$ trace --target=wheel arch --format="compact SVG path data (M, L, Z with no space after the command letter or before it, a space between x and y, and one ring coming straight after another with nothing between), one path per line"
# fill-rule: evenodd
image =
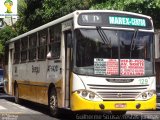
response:
M48 92L48 101L49 103L49 98L51 90L54 89L57 95L57 93L56 88L54 83L52 83L49 85Z

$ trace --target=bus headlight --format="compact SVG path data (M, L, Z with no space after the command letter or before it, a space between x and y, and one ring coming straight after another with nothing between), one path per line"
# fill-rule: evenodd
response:
M83 97L87 97L88 93L88 92L84 90L83 92L82 90L82 95Z
M149 97L151 97L155 94L157 93L154 91L149 91L148 94Z
M154 94L156 94L155 90L148 90L150 91L146 91L142 93L138 96L137 100L147 100L151 98Z
M95 93L91 91L85 90L78 90L76 91L79 96L85 99L95 101L103 101L100 96Z
M145 92L144 93L143 92L141 96L143 99L147 99L147 93Z
M89 96L90 99L94 99L95 98L95 94L94 93L90 93Z

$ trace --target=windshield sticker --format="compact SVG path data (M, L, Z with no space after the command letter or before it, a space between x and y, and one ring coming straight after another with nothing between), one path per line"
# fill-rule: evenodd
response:
M119 72L118 67L118 63L119 65L118 60L119 59L107 59L106 62L106 74L109 75L118 75Z
M122 59L120 62L121 69L120 70L121 72L119 73L123 76L141 76L145 74L145 64L143 59Z
M94 74L101 74L105 75L106 73L106 59L99 58L95 58L94 61Z
M95 58L94 61L94 74L100 74L107 75L105 74L110 75L118 75L118 59L109 59Z

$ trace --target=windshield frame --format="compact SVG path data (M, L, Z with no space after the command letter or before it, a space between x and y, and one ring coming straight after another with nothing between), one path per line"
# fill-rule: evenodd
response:
M107 77L142 77L149 76L153 76L155 75L155 71L154 68L155 70L154 57L154 32L150 31L144 31L140 29L134 29L132 30L128 29L130 30L126 29L116 29L102 28L104 30L112 30L117 31L117 33L120 31L130 31L134 33L135 31L142 32L151 33L151 37L152 37L151 39L152 43L151 48L152 48L150 52L151 56L150 61L152 64L152 74L140 76L121 76L120 71L120 60L124 59L119 57L121 57L120 53L121 55L120 44L120 40L118 37L118 59L119 69L118 67L119 72L118 75L109 75L105 74L105 75L94 74L90 75L86 73L87 74L83 74L76 72L75 68L80 68L82 67L78 67L76 66L76 62L77 46L77 42L76 31L77 29L82 30L80 29L92 30L96 30L96 28L78 28L74 30L74 36L73 49L74 47L73 52L73 72L80 75L94 76Z

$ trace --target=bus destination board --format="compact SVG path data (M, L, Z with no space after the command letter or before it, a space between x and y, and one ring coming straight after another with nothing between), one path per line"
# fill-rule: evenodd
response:
M111 27L116 27L131 28L148 29L152 29L152 24L150 19L146 17L142 16L139 16L130 14L114 13L110 13L106 12L108 13L84 13L80 14L78 20L78 24L84 26L90 26Z
M121 25L136 26L140 26L145 27L146 26L146 22L145 19L134 18L124 17L110 16L109 17L109 24Z

